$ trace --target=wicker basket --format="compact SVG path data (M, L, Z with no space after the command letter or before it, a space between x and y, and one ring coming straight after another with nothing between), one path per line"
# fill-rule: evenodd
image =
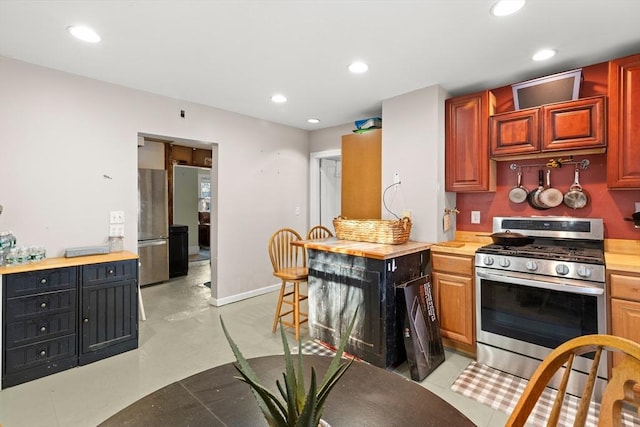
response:
M401 244L406 242L409 238L412 223L410 219L406 217L399 220L358 219L349 219L342 217L336 217L333 221L337 239L356 241L387 244Z

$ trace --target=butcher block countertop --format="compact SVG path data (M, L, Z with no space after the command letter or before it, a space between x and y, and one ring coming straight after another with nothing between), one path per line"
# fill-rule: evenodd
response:
M605 239L605 259L606 269L624 272L636 273L640 273L640 240L609 239Z
M68 258L64 257L52 258L47 258L39 262L15 266L5 267L0 267L0 275L18 273L48 269L70 267L82 265L93 264L133 259L139 258L134 252L123 251L105 254L74 257Z
M362 257L382 260L394 258L430 249L433 245L429 243L409 241L403 244L392 245L344 240L342 240L335 238L318 239L314 240L304 240L293 242L293 244L309 249L324 251Z
M474 257L477 249L485 245L493 243L489 233L461 231L457 231L454 240L436 243L432 246L431 251L433 252L467 256Z

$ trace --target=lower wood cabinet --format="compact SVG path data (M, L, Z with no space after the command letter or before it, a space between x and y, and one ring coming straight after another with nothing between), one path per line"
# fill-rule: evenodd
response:
M474 298L473 257L438 253L431 253L434 300L444 345L475 355L475 317Z
M138 347L137 322L137 259L51 269L3 275L2 315L2 384L3 388L19 384Z
M311 337L337 347L357 309L357 318L345 351L354 355L374 365L385 368L396 365L406 359L403 337L403 327L406 310L404 306L403 292L395 287L425 273L429 260L429 251L418 252L391 259L381 260L309 249L309 301L309 329Z
M640 275L634 275L629 273L610 271L607 275L610 293L611 315L610 331L612 335L627 338L640 343L640 300ZM615 365L617 358L614 353L613 364Z

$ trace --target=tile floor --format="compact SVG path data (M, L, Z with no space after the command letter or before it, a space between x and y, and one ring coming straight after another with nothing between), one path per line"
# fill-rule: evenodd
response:
M223 317L239 346L247 357L281 353L280 334L271 334L271 327L277 294L272 293L221 307L213 307L208 304L209 289L202 284L209 279L209 261L190 262L189 276L174 279L159 285L144 287L142 291L147 320L139 323L139 349L84 366L72 369L0 391L0 424L5 427L56 427L95 426L124 407L153 391L177 380L211 367L229 362L234 359L219 326L219 315ZM505 425L506 415L453 392L448 388L471 360L455 352L447 352L445 362L420 384L453 404L479 426L494 427ZM395 371L409 379L408 367L403 363ZM296 343L291 333L291 345Z

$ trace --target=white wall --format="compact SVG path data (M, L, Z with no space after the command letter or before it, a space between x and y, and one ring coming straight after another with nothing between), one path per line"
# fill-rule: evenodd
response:
M400 173L401 184L387 192L386 200L390 210L399 215L405 210L411 210L413 224L410 238L417 241L434 242L452 239L454 234L453 223L450 232L444 233L442 225L445 207L455 207L455 193L444 193L444 102L447 96L440 86L431 86L383 101L382 166L382 184L383 190L394 182L394 173ZM383 218L394 218L394 217L383 209Z
M138 91L0 57L0 145L2 164L0 168L0 203L6 208L0 219L0 230L10 229L17 235L19 244L44 244L50 257L62 256L67 247L105 244L108 233L109 210L125 211L125 250L137 252L137 133L183 138L209 144L218 143L218 242L217 277L212 277L212 297L219 304L254 294L263 288L275 284L266 250L268 239L275 229L285 226L307 230L309 134L305 131L251 118L217 109ZM295 215L295 206L302 207L301 215ZM186 111L185 119L178 117L181 109Z
M310 134L310 153L341 149L341 139L343 135L350 134L355 127L353 123L348 123L343 125L327 128L312 131Z

